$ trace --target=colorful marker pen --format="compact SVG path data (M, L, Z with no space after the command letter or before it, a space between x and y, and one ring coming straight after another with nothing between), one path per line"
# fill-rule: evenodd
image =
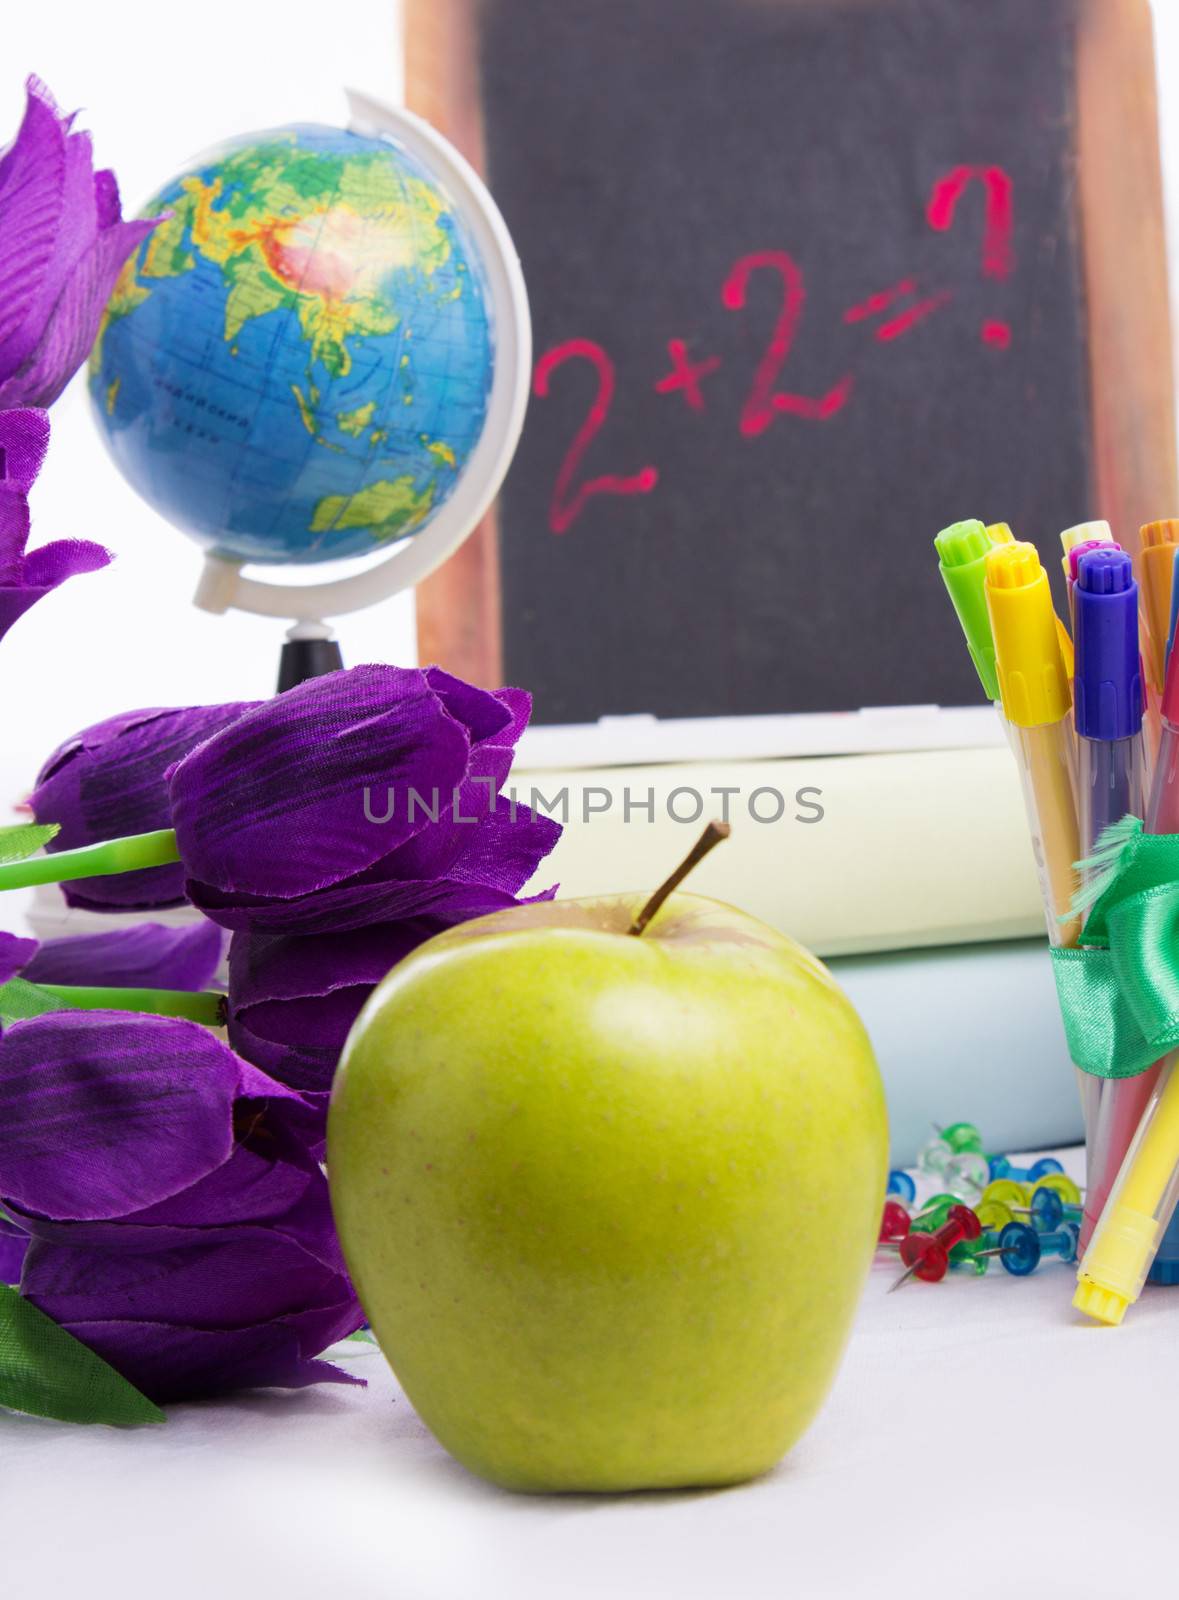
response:
M1128 1306L1137 1299L1179 1202L1179 1074L1176 1070L1176 1053L1170 1054L1163 1065L1082 1260L1074 1300L1075 1307L1098 1320L1113 1325L1120 1323ZM1159 756L1147 808L1146 829L1152 833L1179 832L1179 656L1173 655L1168 667L1161 708L1162 730Z
M1145 627L1145 658L1148 677L1153 688L1161 694L1165 680L1165 652L1170 620L1172 587L1176 549L1179 544L1179 519L1164 519L1144 524L1140 530L1141 552L1140 565L1142 614Z
M1070 914L1076 885L1074 863L1081 855L1076 805L1071 693L1047 577L1034 544L1016 542L993 547L986 559L985 592L994 641L1003 712L1010 727L1010 744L1020 770L1027 819L1039 877L1049 941L1056 947L1076 944L1080 919ZM1077 1078L1087 1133L1096 1110L1098 1080L1078 1070Z
M1113 544L1077 546L1071 554L1075 570L1076 672L1074 688L1074 718L1079 760L1078 789L1082 850L1091 856L1104 829L1129 813L1144 818L1148 783L1145 742L1142 735L1143 697L1138 630L1139 597L1130 555ZM1093 1109L1087 1142L1087 1185L1081 1249L1086 1245L1109 1194L1157 1078L1157 1068L1127 1080L1094 1080L1089 1092Z
M1051 941L1059 946L1076 943L1077 920L1068 916L1075 887L1073 864L1079 857L1079 832L1074 795L1070 727L1071 695L1046 573L1033 544L1017 542L992 547L986 558L985 594L992 631L1003 712L1013 730L1012 746L1020 764L1026 805Z
M949 526L936 535L934 542L939 561L939 569L965 637L968 650L986 697L998 705L1000 694L995 658L995 649L985 595L986 559L995 544L988 529L976 518Z
M1078 790L1082 846L1089 855L1105 827L1129 814L1144 817L1146 792L1145 758L1142 740L1143 693L1138 640L1138 591L1130 556L1115 545L1091 545L1076 559L1074 716L1079 758Z

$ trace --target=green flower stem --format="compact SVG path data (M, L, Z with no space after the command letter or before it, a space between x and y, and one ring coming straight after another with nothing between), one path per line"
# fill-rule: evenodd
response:
M180 858L174 830L166 829L126 837L0 865L0 890L23 888L117 874L178 862Z
M94 987L38 983L38 989L60 1000L64 1008L86 1010L111 1010L153 1014L187 1019L208 1026L224 1026L226 1018L226 996L216 991L193 992L146 988Z

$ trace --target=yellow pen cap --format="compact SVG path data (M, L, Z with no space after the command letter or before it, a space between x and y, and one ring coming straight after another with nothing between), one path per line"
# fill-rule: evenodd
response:
M985 593L994 639L1002 705L1007 720L1020 728L1059 723L1071 710L1071 692L1047 576L1034 544L1017 541L992 547L986 558Z
M1060 538L1063 551L1062 566L1067 584L1071 575L1069 557L1072 550L1078 545L1084 543L1115 543L1109 521L1097 520L1079 524L1062 531Z
M993 545L1014 543L1014 535L1009 525L1005 522L999 522L987 526L986 531L988 537Z
M1145 653L1148 675L1154 688L1160 693L1164 683L1166 646L1170 628L1171 595L1176 547L1179 543L1179 519L1165 519L1144 524L1140 531L1141 550L1140 565L1141 589L1141 604L1148 634Z
M1075 651L1073 641L1064 622L1057 616L1055 617L1059 644L1066 675L1071 684L1075 677Z

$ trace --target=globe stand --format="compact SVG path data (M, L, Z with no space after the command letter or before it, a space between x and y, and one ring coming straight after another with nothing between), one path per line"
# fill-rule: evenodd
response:
M341 649L330 628L323 624L303 623L291 627L282 648L276 692L281 693L311 679L342 669L343 661Z
M489 509L512 460L524 420L531 382L531 326L528 301L521 267L504 220L481 179L459 153L421 118L348 90L351 129L404 147L441 181L471 233L485 270L495 340L493 373L483 431L453 491L427 525L405 539L386 558L353 575L319 584L281 585L243 575L243 562L207 553L193 603L216 615L234 609L294 622L283 648L279 679L280 690L342 666L341 650L325 620L366 608L420 583L468 537Z

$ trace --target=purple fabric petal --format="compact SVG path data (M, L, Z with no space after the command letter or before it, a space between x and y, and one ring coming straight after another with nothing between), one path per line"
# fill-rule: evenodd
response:
M49 438L49 421L42 410L25 408L0 412L0 639L37 602L68 578L104 567L111 555L100 546L87 541L56 541L26 554L30 525L27 492L40 468Z
M319 1343L321 1325L333 1320L327 1311L311 1315L295 1315L262 1326L215 1330L201 1330L162 1322L142 1323L109 1321L67 1324L68 1330L157 1403L164 1404L259 1387L300 1388L323 1382L362 1385L365 1381L329 1363L304 1354L309 1345L324 1348L364 1325L354 1301L344 1301L334 1313L334 1325L343 1330Z
M156 1251L81 1249L33 1240L24 1264L22 1291L58 1322L70 1323L108 1317L138 1321L171 1321L193 1327L213 1329L269 1322L313 1304L339 1304L347 1295L347 1281L291 1239L270 1228L245 1225L207 1245Z
M34 313L51 272L60 224L66 181L66 135L49 92L34 78L28 79L26 111L16 140L0 162L0 340L0 371L7 376L21 366L34 349L43 323Z
M24 938L0 930L0 985L4 984L24 970L37 952L38 942L31 938Z
M235 934L230 945L229 1040L236 1051L275 1078L301 1091L318 1091L326 1097L348 1032L374 987L403 958L437 930L423 922L407 922L309 938L275 938L247 933Z
M179 1019L98 1011L53 1013L13 1025L0 1040L0 1200L52 1219L99 1220L138 1211L175 1196L227 1161L234 1147L234 1103L242 1099L298 1099L291 1091L267 1079L199 1025Z
M29 1241L28 1234L0 1211L0 1283L11 1285L19 1283L24 1259Z
M79 540L61 540L40 547L26 554L21 581L27 586L38 588L45 594L70 577L100 570L109 564L112 558L111 553L96 543Z
M168 709L154 708L121 714L74 735L54 752L40 773L31 801L38 820L59 822L61 830L50 849L67 849L94 842L170 826L172 821L165 775L169 768L205 740L254 707L253 702ZM151 910L184 903L184 869L180 864L63 885L68 904L99 910Z
M308 935L342 933L380 923L388 923L423 917L440 918L440 927L458 919L447 915L447 909L455 895L455 887L448 880L392 881L360 877L345 884L286 899L269 899L260 896L228 895L191 879L185 883L190 900L213 921L234 931L245 930L278 935ZM514 901L501 895L489 909L501 909Z
M23 578L26 548L30 530L30 516L27 498L24 492L13 483L0 480L0 586L19 586Z
M213 921L234 931L249 930L261 933L304 936L350 931L374 924L426 917L441 928L518 904L515 895L490 886L447 878L410 882L353 880L348 884L287 900L267 900L260 897L228 896L190 879L186 885L190 899ZM551 892L537 898L551 898Z
M23 367L0 386L0 407L14 405L50 405L57 399L93 345L104 309L125 261L159 222L157 218L113 224L91 241L79 261L71 269L56 303L51 307L41 341Z
M0 640L2 640L15 624L42 596L36 591L32 591L21 588L7 588L0 585Z
M364 1317L345 1274L307 1251L299 1241L267 1228L247 1226L219 1234L214 1243L144 1252L63 1245L34 1239L25 1258L21 1292L158 1400L186 1398L257 1384L296 1385L330 1376L335 1369L307 1371L312 1356L362 1325Z
M72 117L62 117L44 84L30 76L25 115L16 140L0 161L0 407L53 403L92 346L104 308L123 263L160 219L121 222L117 184L109 171L94 173L90 135L71 131Z
M0 412L0 478L22 493L27 494L38 474L48 448L50 433L49 417L45 411L32 408L20 408Z
M93 177L97 223L100 230L110 228L122 220L119 188L115 174L111 169L101 169L94 172Z
M410 819L409 793L449 795L466 773L469 744L464 729L450 717L420 671L381 666L364 666L310 680L241 718L178 765L171 778L172 817L189 876L223 893L291 898L330 886L370 866L428 824L421 812ZM390 785L404 798L390 822L374 823L365 815L365 789L382 796Z
M539 814L522 805L513 806L502 796L494 811L482 819L478 827L468 829L465 834L466 848L450 870L449 877L457 883L489 887L514 896L529 881L540 863L555 847L561 837L562 827L550 817Z
M109 563L111 555L100 546L83 541L59 541L34 552L25 559L19 581L15 584L0 584L0 639L35 604L49 594L69 577L98 570Z
M220 964L224 933L210 922L176 928L150 922L90 935L80 935L47 941L25 966L25 975L32 983L159 988L197 992L209 987Z
M228 1160L186 1189L158 1204L114 1218L89 1221L56 1220L23 1208L7 1197L3 1205L12 1222L27 1235L47 1243L112 1252L155 1252L240 1239L242 1226L268 1227L292 1241L333 1274L346 1274L342 1252L335 1232L326 1180L317 1155L304 1138L295 1139L284 1121L289 1104L251 1102L238 1107L236 1143ZM317 1128L323 1128L327 1103L315 1106Z
M451 716L465 727L472 745L502 735L512 721L512 712L498 694L478 688L448 673L439 666L425 668L425 679Z

